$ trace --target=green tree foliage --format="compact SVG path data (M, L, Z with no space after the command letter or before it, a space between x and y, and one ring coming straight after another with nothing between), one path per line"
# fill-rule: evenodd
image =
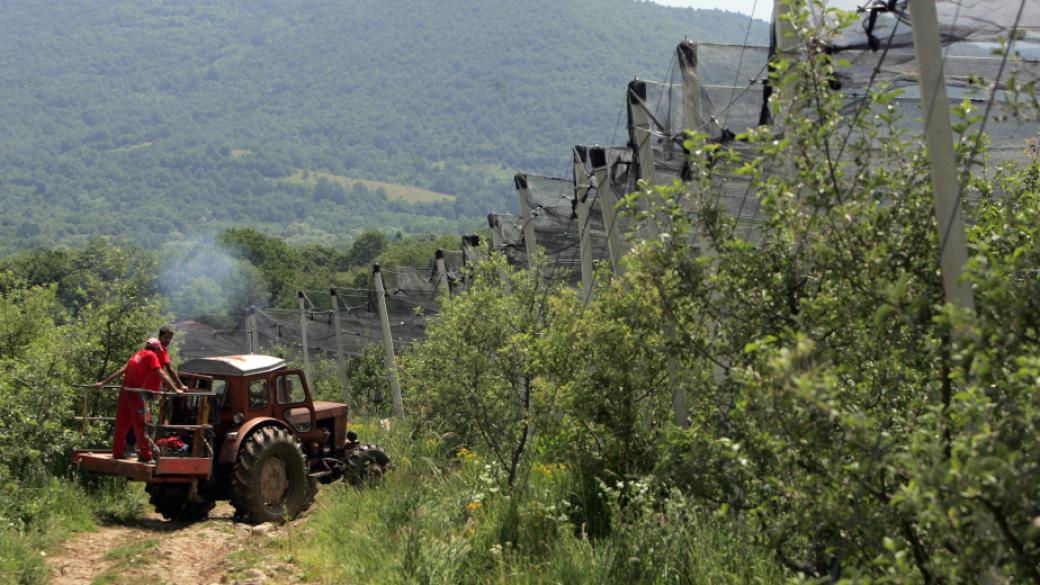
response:
M424 267L433 266L436 250L450 251L459 249L460 243L459 235L446 235L440 236L430 233L403 238L397 238L387 246L386 250L379 254L377 259L380 264L389 267L405 266L418 267Z
M37 480L45 470L44 461L53 462L69 443L65 425L70 413L73 393L66 385L74 381L65 350L65 332L60 323L67 321L67 314L57 300L54 286L38 287L11 290L0 298L0 394L2 418L0 424L4 431L0 436L0 450L5 456L0 483L9 484L20 478Z
M366 231L361 234L353 243L347 256L347 262L350 267L369 267L373 262L387 247L387 238L382 232Z
M247 294L241 300L249 300L253 304L290 305L296 297L297 286L294 282L293 276L302 263L302 257L282 239L264 234L254 228L231 228L221 233L216 241L229 251L231 255L244 261L239 272L243 284L238 290ZM248 276L251 271L250 266L258 268L269 291L269 297L257 303L255 286L248 284L256 281ZM241 301L236 299L236 304Z
M120 515L139 511L140 499L123 490L124 482L97 482L81 487L67 481L70 451L73 446L104 446L112 439L98 424L86 436L80 434L80 422L74 419L80 412L82 390L74 385L91 383L120 366L163 321L155 291L154 263L149 255L133 248L120 248L96 242L84 250L46 250L24 253L0 263L0 429L0 483L5 496L0 500L0 542L5 576L18 575L22 582L40 582L38 545L52 541L65 530L89 528L92 509ZM91 398L92 415L114 413L116 394L110 392ZM20 267L49 265L49 270L19 273Z

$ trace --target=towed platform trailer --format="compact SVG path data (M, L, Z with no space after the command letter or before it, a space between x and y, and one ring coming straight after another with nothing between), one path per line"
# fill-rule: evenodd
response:
M194 359L181 366L179 376L190 387L187 393L130 389L153 396L152 418L146 419L145 430L156 457L155 463L113 458L111 449L76 449L71 460L82 472L120 476L146 483L152 504L168 519L195 520L204 518L217 500L230 500L239 516L252 522L281 521L308 508L318 481L327 482L343 477L357 484L379 478L391 463L380 448L359 443L355 434L346 431L349 409L345 404L313 400L304 371L288 368L283 359L260 355L239 355ZM82 429L85 434L91 421L113 419L89 415L91 386L84 386Z
M183 483L198 479L207 479L213 474L213 450L210 436L213 426L209 421L211 400L219 397L216 392L196 387L198 382L213 379L207 376L191 376L185 374L196 386L185 393L129 388L124 390L141 393L148 400L158 403L157 419L145 418L145 432L157 459L153 464L127 459L113 459L111 449L77 449L73 451L72 462L82 471L96 474L124 476L138 481ZM192 424L172 424L168 422L174 398L195 403L191 409L196 416ZM164 450L157 442L160 438L173 436L188 438L192 449L187 453L175 453L168 449ZM89 412L89 393L93 386L83 385L84 395L81 431L85 434L91 420L115 420L105 417L90 417ZM121 387L115 386L105 386L109 389Z

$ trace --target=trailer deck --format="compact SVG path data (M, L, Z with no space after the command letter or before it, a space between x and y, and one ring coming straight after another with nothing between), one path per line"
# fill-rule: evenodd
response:
M197 479L207 479L212 475L213 457L177 457L163 456L158 458L155 463L146 463L129 459L113 459L111 450L87 449L78 449L73 452L72 462L82 471L98 474L124 476L135 480L153 482L185 483Z

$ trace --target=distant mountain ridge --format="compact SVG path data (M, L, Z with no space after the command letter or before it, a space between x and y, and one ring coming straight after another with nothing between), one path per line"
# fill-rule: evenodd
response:
M685 36L699 40L741 43L748 31L749 17L725 11L680 9L629 0L332 0L129 1L53 0L42 4L21 0L7 3L0 24L0 104L0 249L79 241L98 234L149 244L230 225L251 224L291 239L342 239L366 227L411 231L453 229L510 200L508 176L514 170L562 173L572 143L622 141L616 123L628 79L664 77L674 45ZM458 197L411 203L348 181L295 182L282 180L302 170L411 186ZM754 21L750 40L764 43L766 24ZM310 227L306 235L288 231L288 225Z

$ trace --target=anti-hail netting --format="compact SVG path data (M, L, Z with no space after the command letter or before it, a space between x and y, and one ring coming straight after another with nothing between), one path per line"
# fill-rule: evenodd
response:
M748 129L771 123L769 65L771 57L804 58L811 51L786 34L774 34L769 45L726 45L685 41L678 46L667 81L633 81L627 90L629 143L623 147L576 147L575 175L569 180L517 174L517 195L529 205L537 244L544 248L550 266L564 267L562 274L573 283L579 270L578 238L581 230L575 209L575 199L588 186L586 197L594 213L586 220L593 233L592 258L607 258L614 229L624 235L636 229L627 215L603 210L636 189L636 174L658 185L688 179L687 154L683 146L687 129L706 134L710 141L726 143L741 152L751 149L736 138ZM1017 90L1040 80L1040 3L1017 0L937 1L937 6L947 95L951 106L968 99L977 111L986 110L985 131L991 141L986 151L990 162L1025 158L1026 140L1037 136L1037 120L1006 115ZM847 115L863 114L867 92L884 86L900 91L886 114L897 118L897 127L920 136L924 131L918 67L908 6L906 0L827 0L821 4L810 4L809 25L821 30L835 20L831 8L856 12L856 23L816 48L829 55L838 71L827 83L828 90L841 93ZM714 187L721 210L737 220L737 234L754 242L759 239L758 201L746 176L718 176ZM523 219L498 215L497 228L504 249L515 264L526 265ZM649 141L653 169L639 169L639 146ZM773 30L785 30L786 25L774 15ZM839 128L848 144L853 130ZM849 157L843 146L838 156ZM1013 39L1013 51L1004 50Z
M184 359L220 355L263 353L294 358L300 357L302 348L301 313L299 309L255 309L252 321L248 314L233 316L205 316L201 318L180 320L174 326L182 334L178 342L180 357ZM399 267L381 271L386 292L386 303L392 339L397 350L422 338L428 318L437 314L440 277L435 267L425 269ZM365 346L382 343L382 333L375 289L353 289L337 288L340 328L340 345L345 355L359 355ZM308 358L313 359L331 359L336 357L337 345L334 312L328 308L318 308L313 301L319 301L323 307L332 307L329 293L307 292L305 314ZM444 253L449 288L456 290L463 285L463 252Z

